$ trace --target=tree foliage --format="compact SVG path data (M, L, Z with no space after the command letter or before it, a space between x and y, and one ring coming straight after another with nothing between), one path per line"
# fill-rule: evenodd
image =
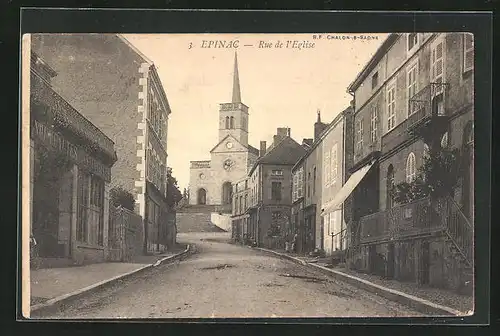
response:
M167 203L170 209L176 208L175 207L183 197L183 196L179 189L177 180L172 174L172 168L168 167L167 170Z
M129 210L134 211L135 205L135 199L133 194L121 187L115 187L110 190L110 199L113 206L118 207L120 206Z
M410 183L405 181L396 185L393 190L392 195L395 201L401 204L407 203L429 196L437 198L453 194L454 191L458 184L463 172L465 162L464 160L465 156L462 150L456 148L450 149L446 148L442 148L439 152L434 155L424 157L422 166L418 168L416 179Z

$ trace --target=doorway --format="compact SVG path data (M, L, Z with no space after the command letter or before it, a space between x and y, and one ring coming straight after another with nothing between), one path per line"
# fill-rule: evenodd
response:
M387 274L386 274L388 279L393 279L395 274L395 250L394 243L389 243L388 246Z
M420 283L423 285L428 285L430 282L430 246L429 242L425 241L423 241L421 247L422 251L421 256L421 262Z
M232 203L232 187L231 182L225 182L222 187L222 204L224 205L228 205Z
M206 203L206 190L202 188L200 188L197 193L197 204L201 205L205 205Z

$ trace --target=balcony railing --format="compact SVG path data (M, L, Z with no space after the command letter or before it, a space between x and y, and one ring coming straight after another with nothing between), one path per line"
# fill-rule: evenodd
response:
M396 239L430 233L434 231L444 230L444 226L437 213L433 211L430 202L430 198L427 197L410 203L396 206L388 210L362 217L360 221L361 231L360 241L363 243L386 240Z
M32 99L50 108L50 112L53 116L56 122L62 126L71 130L78 135L95 144L110 157L115 157L114 142L108 137L98 128L76 110L63 98L52 89L48 83L34 73L31 77L31 93Z
M431 83L425 87L409 99L408 104L408 108L409 114L407 118L390 131L384 135L381 139L382 152L386 153L392 150L412 136L411 132L417 124L418 125L434 116L441 116L445 114L444 105L444 95L448 86L448 83Z
M430 83L425 87L410 98L408 107L409 115L407 119L407 128L409 129L430 117L445 115L444 103L444 99L449 83Z

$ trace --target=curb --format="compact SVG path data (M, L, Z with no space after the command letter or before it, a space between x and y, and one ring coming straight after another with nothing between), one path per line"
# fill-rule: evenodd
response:
M339 280L347 283L390 300L403 304L425 314L437 314L441 316L466 316L469 314L445 306L439 305L424 299L376 284L371 282L345 273L312 263L306 262L298 258L274 251L262 248L254 248L254 249L269 253L305 266L311 267L323 273L334 277Z
M80 289L73 292L50 299L42 303L31 306L30 310L30 314L39 313L45 310L55 308L61 305L84 295L89 294L108 285L110 285L117 281L125 279L132 275L134 275L146 270L151 269L160 265L179 259L187 254L192 250L190 245L188 244L185 250L179 253L160 259L154 263L146 265L134 270L102 281Z

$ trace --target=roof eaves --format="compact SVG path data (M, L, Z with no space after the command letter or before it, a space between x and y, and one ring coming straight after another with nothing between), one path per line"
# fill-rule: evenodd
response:
M352 92L356 90L364 79L368 76L369 72L374 68L377 63L389 49L393 44L397 40L401 34L399 33L391 33L382 43L371 58L365 65L361 71L358 74L354 81L347 87L347 92Z

